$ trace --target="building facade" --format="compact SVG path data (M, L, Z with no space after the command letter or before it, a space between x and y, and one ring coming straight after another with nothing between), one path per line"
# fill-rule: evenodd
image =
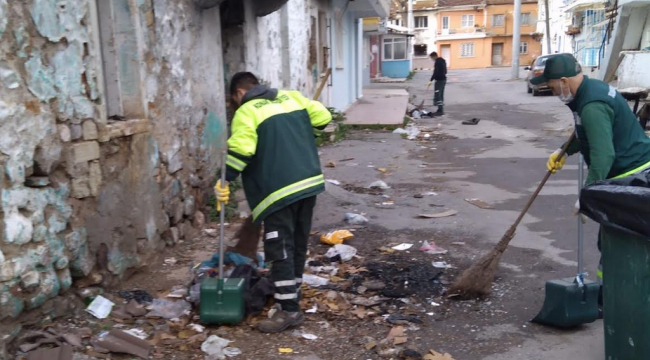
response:
M440 0L438 10L438 31L436 41L436 45L439 55L446 59L449 69L458 69L481 68L493 66L510 66L512 59L512 40L514 3L510 1L494 0L483 1L469 0ZM541 34L536 33L538 8L537 2L523 1L521 11L521 39L519 53L520 64L529 64L533 59L541 54Z

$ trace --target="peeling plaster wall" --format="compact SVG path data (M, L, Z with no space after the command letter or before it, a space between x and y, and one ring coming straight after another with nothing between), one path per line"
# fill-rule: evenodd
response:
M221 153L227 134L225 122L224 75L219 7L200 12L189 0L28 0L12 1L0 0L0 165L0 334L16 334L21 317L35 315L44 322L61 306L43 306L70 288L74 280L98 272L103 285L110 285L151 260L156 251L183 238L191 240L198 230L192 225L221 163ZM106 35L116 47L116 70L123 97L120 101L144 116L113 120L104 117L107 93L103 87L101 52L109 51L99 41L98 15L94 1L111 1L114 7L114 33ZM119 52L120 45L129 50L127 56Z

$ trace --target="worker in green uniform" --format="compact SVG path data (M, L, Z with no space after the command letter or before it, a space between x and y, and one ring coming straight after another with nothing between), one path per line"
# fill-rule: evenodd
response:
M585 185L589 185L596 181L624 177L645 171L650 171L650 140L624 98L611 86L601 81L590 78L582 74L580 66L572 55L562 54L547 60L543 74L530 80L532 84L537 85L546 82L552 90L573 112L577 137L569 145L567 154L572 155L580 151L589 168ZM557 150L548 158L547 169L555 173L563 167L567 156L559 157L561 150ZM575 203L574 214L578 214L580 210L579 200ZM602 282L602 270L599 265L598 278ZM597 245L600 251L600 239Z
M271 278L275 287L274 301L282 307L272 318L261 321L258 325L260 332L275 333L301 324L305 319L299 308L299 291L302 281L316 195L324 191L324 181L315 140L332 118L328 109L319 102L310 100L297 91L287 91L272 89L260 83L250 71L234 74L229 87L233 102L239 106L233 118L228 146L226 181L234 181L241 173L246 197L256 223L263 222L264 230L263 242L266 262L271 264ZM214 189L218 200L227 203L230 192L228 185L219 181Z

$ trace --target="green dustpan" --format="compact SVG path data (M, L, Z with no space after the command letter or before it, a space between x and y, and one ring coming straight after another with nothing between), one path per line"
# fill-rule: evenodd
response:
M238 278L232 278L224 279L223 275L224 255L224 246L225 204L221 204L220 219L220 236L219 279L209 278L204 279L201 285L200 302L200 319L203 324L236 324L242 321L244 317L244 279ZM221 174L221 183L225 185L226 163L226 152L224 152Z
M546 295L543 307L539 313L532 321L539 324L562 328L568 328L577 326L583 324L594 322L598 317L598 298L600 285L596 282L585 280L583 272L583 225L581 216L578 216L578 275L574 278L563 279L548 281L546 284ZM580 156L579 175L579 189L581 189L583 180L583 160Z

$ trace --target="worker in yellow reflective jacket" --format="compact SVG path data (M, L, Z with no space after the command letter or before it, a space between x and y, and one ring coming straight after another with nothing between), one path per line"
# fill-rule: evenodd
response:
M259 322L258 327L261 332L276 333L301 324L305 319L299 308L299 291L302 281L316 195L324 191L324 181L315 140L331 120L331 112L319 102L310 100L297 91L287 91L272 89L259 83L258 79L250 72L241 72L234 75L230 84L230 91L233 102L239 106L232 121L231 136L228 141L227 172L226 181L233 181L241 174L246 195L255 222L264 224L264 244L265 260L271 264L271 277L275 287L275 302L282 307L272 318ZM214 189L219 201L227 202L230 193L228 185L218 182Z

